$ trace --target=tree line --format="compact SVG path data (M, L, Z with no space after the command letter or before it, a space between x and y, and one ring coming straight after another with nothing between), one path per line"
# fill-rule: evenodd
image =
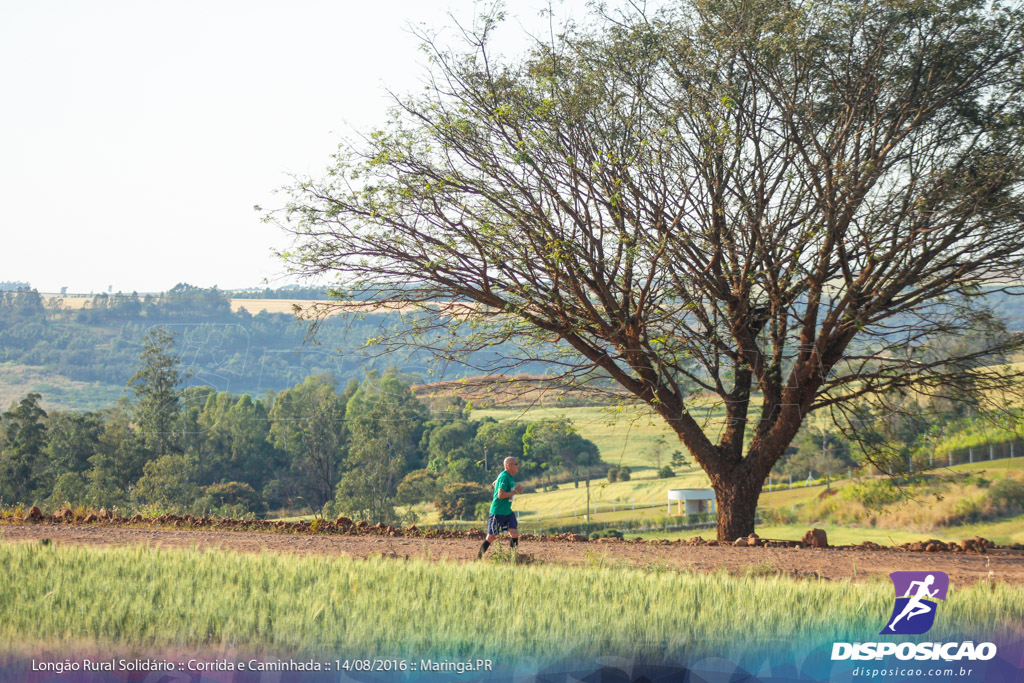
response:
M371 371L361 380L351 377L343 388L332 375L311 376L289 388L258 397L215 390L207 385L182 387L189 378L174 350L179 347L173 333L158 327L147 334L135 372L127 383L132 395L103 410L83 412L44 411L41 394L31 392L0 415L0 503L9 504L75 505L231 515L279 510L307 510L384 521L399 521L396 507L435 501L443 515L458 516L484 497L508 455L522 460L522 478L537 480L555 474L571 477L599 464L599 451L565 420L546 422L471 420L466 402L449 396L430 405L412 394L409 379L396 370Z

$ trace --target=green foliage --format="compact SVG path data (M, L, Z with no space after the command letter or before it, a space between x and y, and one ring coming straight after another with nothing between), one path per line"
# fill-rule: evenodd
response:
M61 472L82 472L89 467L89 459L100 450L100 438L104 425L102 416L95 413L71 413L54 411L49 414L46 426L46 451L47 467L52 473Z
M187 376L180 369L180 359L175 354L176 334L160 328L154 328L148 332L144 341L137 371L126 383L132 390L136 401L133 411L133 419L147 448L156 455L161 456L179 451L176 428L180 410L180 399L179 386Z
M434 503L442 520L475 518L477 510L477 504L492 501L493 491L482 485L470 482L453 482L445 486L435 499Z
M269 436L273 445L285 453L289 464L289 478L293 484L291 491L296 499L303 500L310 509L318 511L333 498L340 476L341 464L345 456L349 441L349 433L345 418L349 394L337 394L334 378L327 376L307 377L303 383L278 394L269 413L270 425Z
M395 502L401 505L413 505L425 501L432 500L438 492L440 483L436 474L425 469L420 469L407 473L398 485L396 491Z
M115 505L124 505L128 499L127 491L128 487L125 483L124 473L116 457L101 452L89 458L90 468L86 473L86 477L88 484L85 497L77 499L67 499L73 502L83 503L96 507L111 507Z
M420 445L421 450L425 450L428 461L428 469L439 474L450 472L455 479L465 481L468 467L479 470L469 480L481 480L487 475L484 471L482 458L474 448L474 439L480 423L463 419L457 419L449 421L427 423ZM469 462L452 467L459 460Z
M623 533L617 529L611 528L596 530L590 533L589 538L592 540L603 538L612 538L623 539Z
M608 470L607 477L609 483L622 482L630 481L631 477L631 469L627 466L614 466Z
M58 476L54 484L49 500L51 507L55 507L65 503L72 504L87 501L88 484L84 475L78 472L64 472Z
M676 475L670 466L666 465L658 471L658 478L672 478Z
M262 512L265 506L259 495L249 484L235 481L230 481L219 484L210 485L202 488L202 497L194 504L196 508L218 512L226 507L241 510L248 513Z
M823 431L812 425L805 425L787 450L786 454L773 469L774 475L778 477L792 476L794 480L801 480L809 476L815 479L824 478L836 478L840 475L845 475L847 469L858 466L851 454L850 444L837 433L829 430Z
M996 481L986 492L986 498L999 514L1008 516L1024 513L1024 479L1020 478L1007 476Z
M41 296L36 290L30 287L28 283L16 283L6 282L0 284L0 320L12 321L37 318L45 312Z
M175 510L191 509L200 496L200 489L196 482L197 468L195 458L190 455L166 455L146 463L143 475L136 484L131 493L132 501L138 505L153 505Z
M522 479L528 479L539 474L543 471L566 471L578 474L584 468L599 463L600 457L596 445L580 436L570 420L563 418L549 422L536 422L528 425L523 436L523 455L525 462L521 463Z
M762 523L769 526L773 526L794 524L798 521L799 517L798 513L793 509L786 507L771 507L761 511Z
M37 393L30 393L15 406L0 415L0 422L2 438L0 442L0 499L12 502L31 502L39 493L44 467L43 457L46 447L46 430L44 421L48 414L39 406L41 395Z
M396 521L394 506L398 486L405 474L421 460L417 448L427 414L426 407L411 394L410 385L395 371L387 371L383 375L373 372L353 392L347 402L346 415L352 439L343 473L337 486L335 506L337 511L378 521Z
M906 489L900 488L889 479L878 479L851 483L844 487L840 495L845 499L856 500L870 510L879 510L886 506L904 499L907 494Z
M486 460L487 479L493 480L503 469L503 462L506 457L513 457L521 461L524 457L524 438L528 425L525 421L517 420L497 422L487 419L480 423L474 438L473 450Z

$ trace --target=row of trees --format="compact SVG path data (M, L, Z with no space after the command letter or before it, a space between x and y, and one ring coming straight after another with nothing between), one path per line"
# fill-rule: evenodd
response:
M394 506L433 500L451 484L480 486L493 480L507 455L522 459L525 478L556 472L572 473L599 462L597 447L579 436L568 421L541 423L472 421L462 401L447 401L432 409L413 395L408 381L395 371L369 373L361 382L352 378L342 390L332 376L313 376L286 390L259 397L219 392L208 386L180 387L187 378L175 354L176 342L172 333L156 328L147 337L137 371L128 383L134 397L104 411L76 413L43 410L39 393L30 394L0 417L0 500L6 503L23 502L71 503L98 506L152 506L199 511L256 512L269 507L323 509L379 520L395 520Z

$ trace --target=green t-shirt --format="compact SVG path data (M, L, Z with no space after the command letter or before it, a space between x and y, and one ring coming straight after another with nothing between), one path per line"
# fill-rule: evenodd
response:
M507 515L512 513L512 505L511 498L499 498L498 495L499 490L514 491L516 487L513 477L506 471L502 471L497 478L493 495L492 504L490 508L490 514Z

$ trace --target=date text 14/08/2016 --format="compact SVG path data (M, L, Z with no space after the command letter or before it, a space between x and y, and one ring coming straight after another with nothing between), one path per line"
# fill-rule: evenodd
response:
M460 661L443 661L428 659L415 660L393 659L356 659L352 660L334 660L338 671L370 671L374 672L389 671L425 671L448 672L459 674L473 672L492 671L492 659L480 659Z

